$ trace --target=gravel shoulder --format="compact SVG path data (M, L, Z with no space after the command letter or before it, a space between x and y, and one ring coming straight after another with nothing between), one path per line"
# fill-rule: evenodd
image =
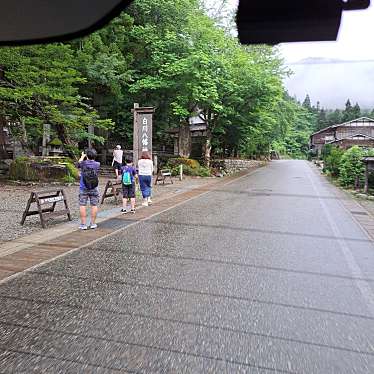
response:
M20 221L30 194L34 190L59 188L61 185L52 184L20 185L4 181L0 181L0 244L9 241L20 238L26 235L43 230L40 224L40 220L38 215L27 217L25 224L21 226ZM153 187L153 198L160 198L164 195L174 194L201 186L211 181L211 178L197 178L185 177L183 181L175 179L173 184L158 185ZM68 199L69 206L73 220L78 220L79 214L78 193L79 189L78 185L63 186ZM121 209L121 203L115 203L114 198L107 198L102 205L99 206L100 211L113 209L117 207ZM56 227L67 222L67 216L51 218L47 220L47 228ZM100 194L104 192L105 183L109 180L101 177L99 186ZM59 209L61 209L62 203Z

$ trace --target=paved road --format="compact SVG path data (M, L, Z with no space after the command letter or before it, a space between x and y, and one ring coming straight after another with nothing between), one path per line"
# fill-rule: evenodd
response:
M130 227L87 248L43 266L0 286L0 373L112 373L117 372L172 373L300 373L313 374L374 373L374 247L365 234L333 194L333 189L303 161L279 161L219 189L189 201L173 209Z

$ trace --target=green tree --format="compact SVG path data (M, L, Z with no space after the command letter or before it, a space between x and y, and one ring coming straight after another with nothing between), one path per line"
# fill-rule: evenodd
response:
M356 103L352 109L352 116L353 118L351 119L356 119L361 117L361 111L360 107L358 103Z
M360 108L357 103L353 108L349 99L348 99L345 105L345 108L342 113L342 120L343 122L347 122L359 117L360 117Z
M88 138L87 125L93 125L100 127L107 127L111 125L111 120L100 120L98 114L89 103L79 93L79 86L86 81L75 68L75 60L70 46L65 44L51 44L40 46L32 46L0 49L0 59L5 69L7 79L11 82L12 87L0 87L0 115L6 116L15 124L11 128L12 133L22 141L24 146L30 149L37 150L37 143L41 136L43 122L52 124L58 136L65 145L73 145L77 141Z
M342 185L346 187L353 187L358 188L362 185L364 176L365 169L363 164L362 159L366 153L361 148L357 146L353 146L345 152L341 159L339 171L340 177L339 179Z
M310 98L308 94L307 94L302 104L303 107L309 111L310 111L312 107Z
M330 126L342 123L343 121L342 116L342 112L338 109L333 110L335 111L329 111L326 116L327 124L327 126Z
M343 153L345 152L341 149L333 146L329 153L324 159L324 169L330 172L332 176L336 177L339 176Z

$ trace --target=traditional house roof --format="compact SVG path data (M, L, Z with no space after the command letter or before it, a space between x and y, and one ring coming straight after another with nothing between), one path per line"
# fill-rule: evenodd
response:
M191 134L192 133L198 131L204 131L208 128L207 127L205 123L203 124L196 124L198 125L190 124L189 126ZM175 127L177 128L172 128L166 131L169 133L178 133L179 131L179 127Z
M372 156L368 156L366 157L365 157L361 160L366 163L373 162L374 164L374 157Z
M326 144L331 144L339 142L345 140L358 140L364 138L364 139L373 140L374 142L374 137L364 134L358 133L357 134L350 136L349 136L342 138L336 139L332 141L326 142Z
M329 126L318 131L312 134L311 133L311 137L315 135L326 131L330 129L332 130L339 127L343 127L355 122L372 122L374 127L374 119L372 119L368 117L361 117L356 119L342 123Z

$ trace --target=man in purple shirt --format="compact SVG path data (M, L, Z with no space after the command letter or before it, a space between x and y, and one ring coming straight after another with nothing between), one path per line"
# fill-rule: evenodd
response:
M96 155L96 150L88 150L86 155L83 151L78 163L78 168L81 168L79 197L80 213L81 223L79 227L82 230L87 230L86 219L86 207L89 199L91 208L91 217L90 228L93 229L97 228L97 224L95 223L97 214L99 201L98 178L98 174L100 166L100 163L95 161Z

